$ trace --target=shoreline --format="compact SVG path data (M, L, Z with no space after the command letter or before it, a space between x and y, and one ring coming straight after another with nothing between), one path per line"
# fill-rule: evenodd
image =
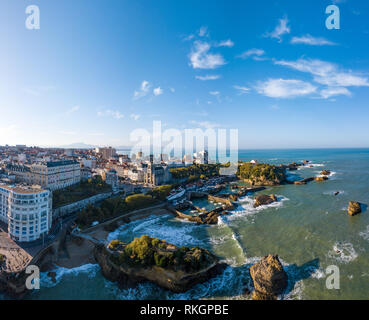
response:
M52 267L50 266L46 272L53 270L56 268L64 268L71 269L80 267L87 264L98 264L94 257L93 251L96 245L85 239L77 238L71 236L67 236L64 247L58 254L57 258ZM159 215L172 214L171 212L165 209L155 209L151 212L147 212L135 215L129 218L130 222L146 218L152 215ZM111 232L104 230L104 226L96 227L93 231L86 233L86 234L95 238L98 240L106 240L108 236ZM121 221L117 229L126 222Z

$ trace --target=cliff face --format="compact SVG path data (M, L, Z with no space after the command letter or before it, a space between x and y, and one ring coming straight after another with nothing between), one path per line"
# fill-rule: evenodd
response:
M166 269L156 266L139 268L135 267L119 266L112 262L112 253L103 245L96 245L94 251L95 260L100 264L102 274L110 281L117 282L122 287L133 287L138 283L144 281L150 281L164 288L178 293L186 291L196 284L206 281L215 276L224 270L225 265L218 263L218 259L215 259L213 263L207 267L195 273L187 273L181 270L176 270Z

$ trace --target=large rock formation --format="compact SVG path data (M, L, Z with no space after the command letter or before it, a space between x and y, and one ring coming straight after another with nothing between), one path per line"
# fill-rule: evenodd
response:
M275 195L274 194L268 195L264 195L265 194L261 195L257 195L259 196L255 197L254 208L255 208L262 205L266 205L270 204L274 202L277 202L277 199Z
M255 291L253 293L252 298L255 300L273 300L277 298L277 295L282 293L286 289L288 282L288 278L286 273L284 270L282 265L279 260L277 255L269 255L262 258L261 261L250 267L249 271L253 282Z
M360 203L358 202L350 201L349 203L348 210L348 214L352 216L356 215L362 212Z
M149 281L155 283L161 287L176 292L185 292L193 286L199 283L206 281L223 271L226 265L220 264L218 258L206 250L198 248L191 249L187 248L183 249L167 243L158 239L143 236L136 239L130 244L123 244L118 241L112 241L108 248L102 244L95 245L94 255L96 260L100 265L102 274L110 281L117 282L122 287L134 287L138 282ZM131 244L137 241L140 245L133 249ZM142 239L149 239L148 242L142 243ZM148 247L143 244L150 243ZM124 250L128 247L128 252Z

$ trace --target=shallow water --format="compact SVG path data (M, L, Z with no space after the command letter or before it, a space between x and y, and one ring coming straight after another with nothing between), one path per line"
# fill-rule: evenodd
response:
M276 194L280 202L254 209L252 205L252 196L247 196L239 200L239 205L231 215L221 217L217 226L200 226L168 216L154 216L125 225L109 235L109 239L118 238L128 242L134 237L146 234L166 240L177 245L200 246L211 250L230 265L221 275L182 294L175 294L148 283L142 284L137 289L121 290L114 284L104 279L100 273L98 265L88 265L70 270L58 268L57 283L53 284L44 273L41 280L41 290L33 292L27 298L36 299L219 299L244 299L242 292L245 286L250 285L249 267L263 256L270 253L278 254L288 274L289 282L287 290L280 298L287 299L369 299L369 212L365 206L362 215L351 217L346 212L349 199L369 204L369 149L331 149L329 150L272 150L240 151L240 159L247 161L252 159L277 164L305 160L311 160L315 167L304 167L290 173L296 178L304 178L318 175L322 169L329 169L333 173L328 181L319 183L315 182L300 186L288 185L269 188L262 192ZM340 272L340 290L327 290L325 269L330 265L338 265ZM340 191L340 195L334 196L335 191Z

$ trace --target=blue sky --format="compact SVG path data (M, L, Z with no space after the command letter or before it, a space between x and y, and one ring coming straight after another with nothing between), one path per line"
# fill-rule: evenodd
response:
M356 0L269 1L168 1L73 0L53 1L37 0L27 1L2 0L0 6L0 144L63 145L78 142L100 145L129 145L129 132L137 128L151 129L153 120L161 120L164 128L222 128L239 130L239 147L247 148L369 147L369 55L369 2ZM328 30L325 26L325 8L333 2L341 9L341 30ZM25 29L25 9L30 3L40 7L40 30Z

